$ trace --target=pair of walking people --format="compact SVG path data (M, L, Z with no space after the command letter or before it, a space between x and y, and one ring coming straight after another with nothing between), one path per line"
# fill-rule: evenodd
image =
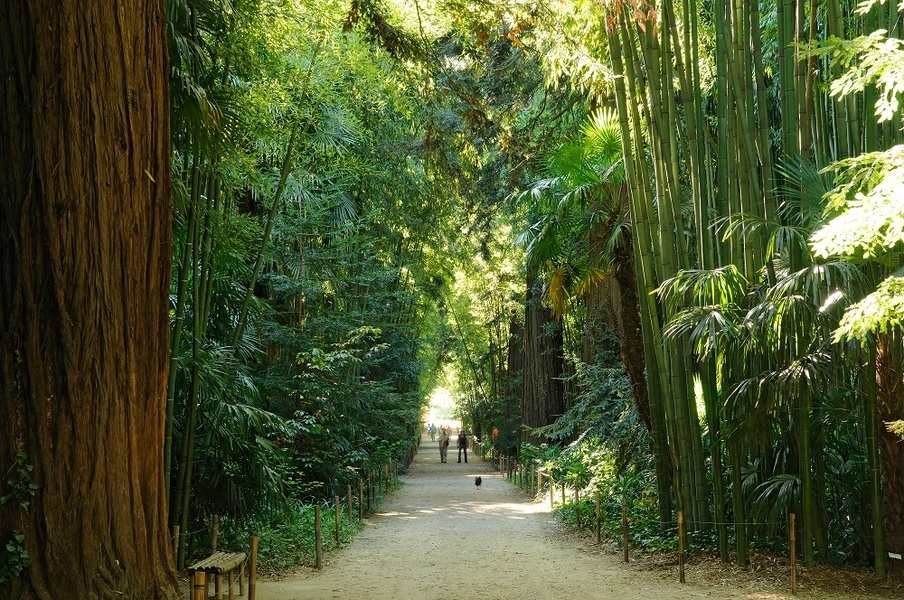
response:
M451 438L447 429L443 427L439 440L439 444L441 463L447 463L447 453ZM464 463L468 462L467 452L468 440L467 435L463 432L461 432L457 439L458 445L458 462L462 463L462 454L464 454Z

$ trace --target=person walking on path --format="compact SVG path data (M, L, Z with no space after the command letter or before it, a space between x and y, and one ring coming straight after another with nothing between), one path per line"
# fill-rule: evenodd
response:
M458 462L461 463L462 461L462 452L464 452L464 462L467 463L468 461L467 454L468 438L466 434L462 431L458 437Z
M447 463L447 452L450 441L450 437L445 427L443 427L439 439L439 447L440 453L441 463Z

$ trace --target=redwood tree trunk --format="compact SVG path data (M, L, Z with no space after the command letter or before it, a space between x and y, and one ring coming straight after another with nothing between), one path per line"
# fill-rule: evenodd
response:
M0 472L7 474L23 451L37 489L26 509L17 502L0 504L0 560L12 530L21 532L32 564L0 588L1 597L18 599L103 598L175 598L178 591L168 543L162 462L167 364L167 315L171 246L169 99L164 0L5 0L0 17L0 317ZM1 495L8 492L5 476Z
M524 332L524 369L522 413L523 424L533 428L550 424L564 412L564 386L561 379L564 368L563 343L561 329L554 319L550 310L541 304L541 296L534 277L528 275L527 285L526 314ZM547 441L525 433L522 440L533 443L538 443Z
M876 378L879 439L883 477L883 498L886 533L886 551L899 554L904 553L904 441L896 434L890 431L885 423L904 419L904 395L901 388L902 375L901 368L901 334L880 334L877 339ZM889 561L885 563L891 568L897 567L897 561Z

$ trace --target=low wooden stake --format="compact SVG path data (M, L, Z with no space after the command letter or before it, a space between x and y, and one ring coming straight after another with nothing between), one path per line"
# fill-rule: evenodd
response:
M598 545L601 544L601 503L600 492L597 490L595 493L595 528L596 542Z
M248 596L249 600L256 600L256 595L257 562L257 556L259 540L258 536L251 536L251 543L249 569Z
M683 511L678 511L678 525L679 565L679 583L685 583L684 545L684 520Z
M322 551L321 528L321 514L320 505L316 504L314 507L315 511L315 521L314 525L315 535L315 568L320 569L322 568Z
M790 513L790 555L791 577L791 592L796 595L797 591L797 570L796 547L796 513Z
M552 510L554 507L554 500L555 490L553 477L551 472L548 477L549 481L549 486L548 484L549 489L550 507Z
M627 509L627 501L624 496L622 499L622 524L623 542L624 562L629 562L629 539Z
M335 501L335 539L338 547L341 542L341 513L340 498L337 494L334 499Z

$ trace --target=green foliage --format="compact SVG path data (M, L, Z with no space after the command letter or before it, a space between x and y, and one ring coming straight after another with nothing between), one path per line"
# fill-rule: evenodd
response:
M19 532L14 531L4 547L6 556L2 564L0 564L0 587L19 576L31 563L31 558L25 547L25 536Z
M876 289L861 300L850 306L845 312L835 333L835 340L840 341L848 339L865 340L872 334L894 330L899 330L904 322L904 277L889 277L880 283Z
M904 420L900 420L898 421L890 422L886 423L886 425L890 431L904 438Z
M644 551L659 552L677 549L677 524L662 527L659 521L654 474L649 468L633 471L618 470L613 456L598 439L587 438L581 444L574 444L560 459L548 464L559 482L563 476L571 489L580 489L581 504L575 506L572 496L564 506L558 505L555 512L567 523L577 527L579 517L583 531L593 531L595 524L595 494L600 493L601 532L604 536L614 541L622 540L622 501L626 502L628 508L629 528L629 544Z
M841 76L831 82L831 94L835 96L845 96L854 92L862 92L867 85L875 85L880 91L875 104L875 111L880 123L891 120L899 109L899 97L904 91L904 40L886 37L887 31L882 29L848 40L835 37L831 37L812 49L811 53L817 56L830 55L833 66L839 66L845 70ZM860 8L866 12L873 6L867 1Z
M23 511L28 511L31 506L31 499L36 493L38 487L32 475L33 465L27 464L27 456L24 452L18 451L16 464L9 471L13 474L6 482L7 492L0 496L0 504L15 503ZM0 586L19 576L31 563L31 558L25 547L25 535L18 531L12 531L11 535L4 547L5 552L0 552Z
M17 503L20 508L27 511L30 507L31 498L34 496L38 488L32 474L34 467L27 463L27 455L20 450L17 454L17 462L14 468L14 472L12 477L6 481L9 491L0 497L0 504L5 504L11 501Z
M219 540L221 547L238 550L248 548L250 531L259 537L258 556L259 569L263 572L276 573L294 569L300 566L315 566L315 549L314 506L309 504L294 503L285 509L271 511L262 519L241 523L229 520L221 521ZM323 552L329 552L338 548L335 539L335 518L334 505L321 504L321 538ZM363 522L355 519L349 523L346 506L341 505L340 544L348 544L363 527Z
M865 154L851 159L839 161L830 168L838 173L834 189L829 195L826 209L829 217L824 225L812 235L811 242L817 256L843 256L862 261L876 261L889 265L898 264L904 251L904 204L902 194L904 183L904 145L898 145L886 151Z

